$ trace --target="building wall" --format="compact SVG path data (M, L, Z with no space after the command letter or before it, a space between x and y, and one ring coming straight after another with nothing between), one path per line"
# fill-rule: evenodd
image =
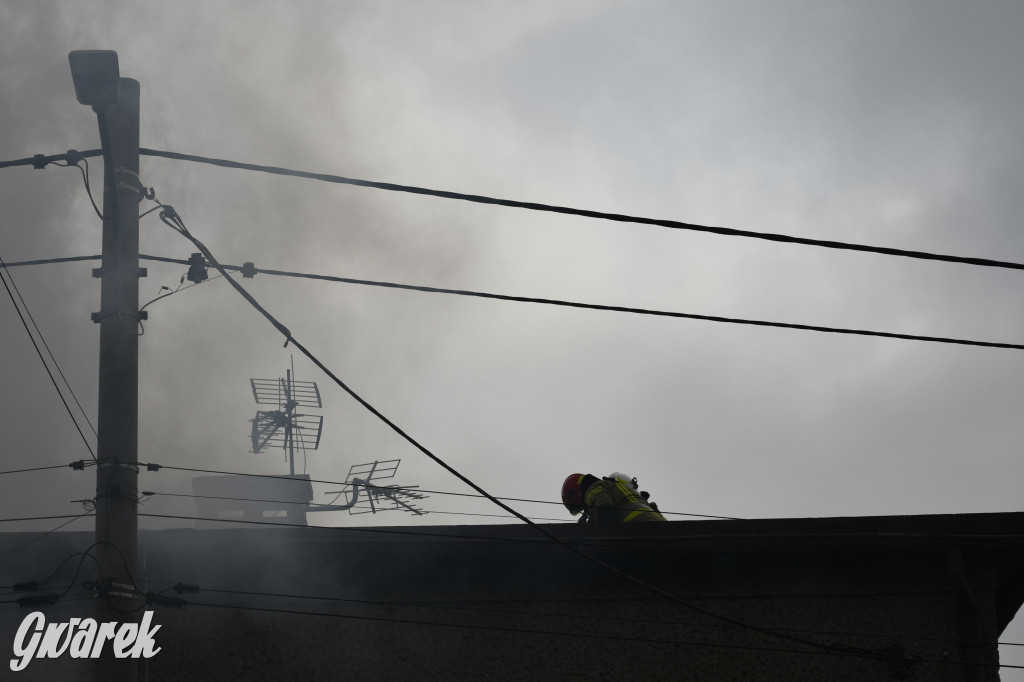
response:
M884 659L859 655L850 649L877 651L899 644L915 659L911 680L997 680L998 603L1006 580L992 557L970 562L966 576L979 609L986 668L978 679L963 665L961 604L951 586L945 543L790 535L705 534L723 525L674 522L643 531L549 526L585 552L679 597L670 601L521 527L414 528L391 533L285 528L142 532L140 542L141 589L164 589L179 581L201 585L201 593L181 595L191 603L184 610L156 609L160 653L141 667L140 680L333 680L355 676L375 680L440 679L608 679L638 676L670 680L898 680ZM36 661L18 679L87 679L80 661ZM75 543L68 537L37 550L39 565L55 566ZM24 612L7 609L0 620L0 634L9 642ZM87 601L56 606L55 614L87 615ZM231 593L226 590L336 598L332 601ZM749 625L819 644L819 648L752 629ZM77 543L87 547L92 538L84 534ZM418 535L424 531L458 538Z

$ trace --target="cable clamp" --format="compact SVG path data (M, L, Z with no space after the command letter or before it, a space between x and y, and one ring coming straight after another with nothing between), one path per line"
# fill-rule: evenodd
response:
M148 269L145 267L140 267L136 269L121 269L120 272L131 274L137 274L138 278L148 277ZM95 278L99 278L108 272L117 272L117 270L109 270L102 268L94 268L91 275Z
M257 273L257 270L253 262L244 262L240 270L243 278L254 278Z
M97 595L108 597L117 597L127 599L136 599L139 595L134 585L117 582L111 579L105 579L101 582L92 583Z
M67 163L70 165L78 165L79 162L85 158L79 151L72 149L68 149L65 155Z
M137 472L139 463L137 462L125 462L115 458L101 460L96 463L98 467L103 468L103 467L112 468L126 468L131 469Z
M161 466L161 465L153 463L146 463L147 471L154 472L160 470Z
M43 169L47 166L49 162L44 154L37 154L33 156L32 166L33 164L34 169Z
M112 311L93 312L91 315L91 320L95 323L99 323L105 318L113 316L120 316L133 318L137 320L148 320L148 311L140 311L135 314L121 312L116 310Z
M84 470L85 466L84 460L78 460L71 462L68 466L73 470L80 471Z
M146 187L142 182L139 174L125 167L121 167L115 170L115 174L120 173L130 175L134 180L134 184L129 184L118 182L116 186L120 189L124 189L132 191L138 195L140 204L143 199L155 200L155 189Z

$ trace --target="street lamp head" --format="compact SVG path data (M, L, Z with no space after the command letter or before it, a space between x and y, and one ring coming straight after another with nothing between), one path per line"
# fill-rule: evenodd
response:
M112 50L76 50L70 52L68 56L77 100L82 104L99 109L103 109L118 104L120 98L119 85L120 78L117 53Z

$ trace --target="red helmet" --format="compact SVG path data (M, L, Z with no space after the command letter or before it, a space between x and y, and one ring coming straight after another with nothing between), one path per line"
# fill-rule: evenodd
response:
M571 514L576 515L584 511L582 482L585 477L585 474L575 473L567 477L563 483L561 495L563 503Z

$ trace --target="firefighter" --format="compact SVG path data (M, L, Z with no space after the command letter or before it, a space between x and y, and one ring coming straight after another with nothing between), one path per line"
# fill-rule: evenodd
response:
M623 523L657 521L667 521L654 503L648 502L649 494L639 490L636 479L617 472L608 477L598 478L590 474L575 473L566 478L562 488L562 501L572 515L583 513L579 523Z

